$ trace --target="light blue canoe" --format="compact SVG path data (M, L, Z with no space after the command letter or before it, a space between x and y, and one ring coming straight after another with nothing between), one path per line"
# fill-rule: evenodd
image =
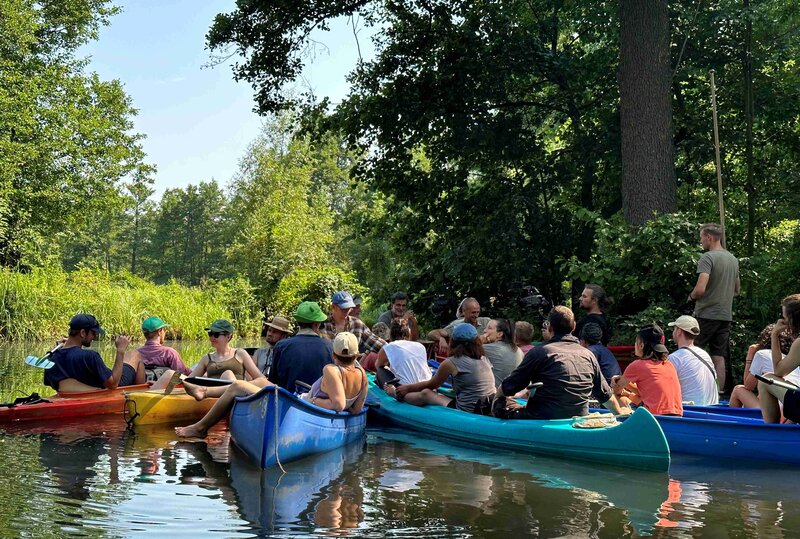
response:
M639 409L626 421L618 426L593 429L574 428L572 419L556 420L505 420L468 413L440 406L427 406L421 407L399 402L389 396L370 380L370 413L379 419L410 429L427 433L440 438L492 447L616 465L641 469L660 471L668 471L670 460L669 447L661 429L652 415L645 409Z
M321 408L304 401L282 388L267 387L254 395L236 398L230 417L230 431L233 442L254 462L266 469L279 463L286 463L314 454L332 450L363 438L366 421L366 410L358 414L339 413Z

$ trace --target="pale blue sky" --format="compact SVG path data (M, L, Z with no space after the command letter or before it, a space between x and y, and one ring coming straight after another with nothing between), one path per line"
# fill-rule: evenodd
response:
M234 0L136 0L118 1L124 12L112 18L110 26L101 29L100 39L81 50L82 54L92 56L88 70L97 72L102 79L119 79L139 112L135 120L135 130L147 137L142 143L149 162L158 166L154 186L158 197L166 188L181 187L213 178L223 185L227 184L236 172L239 160L259 132L262 119L252 111L254 104L252 88L245 82L234 83L229 65L206 67L210 56L205 47L205 35L216 13L233 11ZM315 39L329 48L320 51L312 64L306 67L304 78L320 97L326 95L336 102L347 94L346 74L353 68L357 59L356 41L347 20L334 21L330 32L314 34ZM359 35L362 54L372 56L372 45L364 28Z

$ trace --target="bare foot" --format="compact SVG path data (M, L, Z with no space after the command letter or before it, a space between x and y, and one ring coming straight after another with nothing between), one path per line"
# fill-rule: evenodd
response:
M193 424L185 427L176 427L175 431L178 437L187 438L205 438L208 432L197 426L197 424Z
M203 400L206 396L207 387L196 385L183 381L183 387L185 392L193 397L198 401Z

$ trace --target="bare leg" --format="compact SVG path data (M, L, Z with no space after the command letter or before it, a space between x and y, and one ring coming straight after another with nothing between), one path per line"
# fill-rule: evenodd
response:
M168 369L155 381L151 387L151 389L162 389L166 388L173 376L175 372L174 370Z
M142 384L146 383L146 376L145 367L140 358L138 351L133 350L127 352L124 358L124 363L133 367L136 373L134 381L135 384Z
M216 402L205 416L196 423L185 427L178 427L174 430L179 437L191 437L204 438L208 430L226 416L230 411L233 406L235 397L240 396L251 395L261 390L264 386L249 382L241 381L236 381L225 389L224 393ZM255 380L265 380L262 377Z
M724 356L711 356L715 369L719 383L720 390L724 390L726 381L725 360Z
M182 385L186 393L191 396L195 398L195 400L200 401L209 396L208 391L210 388L189 383L184 381ZM212 396L218 397L225 393L223 392L228 389L229 386L222 386L214 389L223 390L220 394Z
M760 405L763 418L765 423L779 423L781 419L780 403L783 399L787 390L776 386L767 384L759 381L758 386ZM766 374L765 377L778 378L771 374Z
M759 408L759 400L757 396L743 385L736 385L734 388L729 401L729 407L740 408L746 407L749 408Z
M417 406L431 405L448 406L452 400L449 398L429 389L425 389L419 392L414 392L406 394L404 401Z
M232 371L228 370L226 370L220 375L220 379L223 380L228 380L233 382L237 380L236 376L235 375Z

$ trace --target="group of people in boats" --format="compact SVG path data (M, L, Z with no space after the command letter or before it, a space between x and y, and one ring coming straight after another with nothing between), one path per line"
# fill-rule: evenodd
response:
M245 349L230 347L235 331L229 320L215 320L206 330L214 351L204 355L192 369L187 368L176 350L163 345L167 323L155 316L141 323L146 344L129 352L130 337L115 336L116 357L110 369L95 351L86 349L103 331L94 315L80 314L71 319L68 337L52 356L54 367L45 371L45 383L62 393L140 384L151 378L152 389L170 388L182 381L186 392L197 399L219 398L207 415L197 423L176 429L179 436L201 437L231 409L234 397L252 394L272 385L292 391L305 386L302 398L325 409L358 413L364 406L368 384L365 369L376 372L379 385L394 398L413 405L436 405L509 419L555 419L586 415L592 399L618 414L631 413L631 407L644 406L654 414L682 415L684 401L705 406L718 403L721 371L717 356L727 337L731 321L703 317L699 315L729 317L730 305L710 305L700 301L730 302L739 291L738 269L721 250L718 225L704 225L700 232L701 244L714 256L697 264L698 281L688 298L696 302L695 316L683 315L668 323L676 349L670 354L663 329L654 323L640 328L635 341L635 360L623 371L607 346L613 329L604 311L610 301L602 287L587 283L578 303L586 313L579 321L567 306L555 306L541 326L542 344L533 345L534 329L531 323L481 317L481 306L475 298L463 299L451 324L426 334L442 361L433 373L428 363L432 350L419 341L420 328L403 292L392 295L390 307L371 329L360 319L360 301L343 290L333 294L328 315L314 302L301 302L293 314L296 332L287 318L277 315L265 326L265 345L251 356ZM784 380L800 387L800 293L783 299L781 319L767 327L747 354L745 382L732 390L730 406L761 406L765 422L800 421L800 389L755 380L755 375ZM184 380L198 375L231 381L227 387L208 387ZM439 390L448 380L452 382L452 392Z

